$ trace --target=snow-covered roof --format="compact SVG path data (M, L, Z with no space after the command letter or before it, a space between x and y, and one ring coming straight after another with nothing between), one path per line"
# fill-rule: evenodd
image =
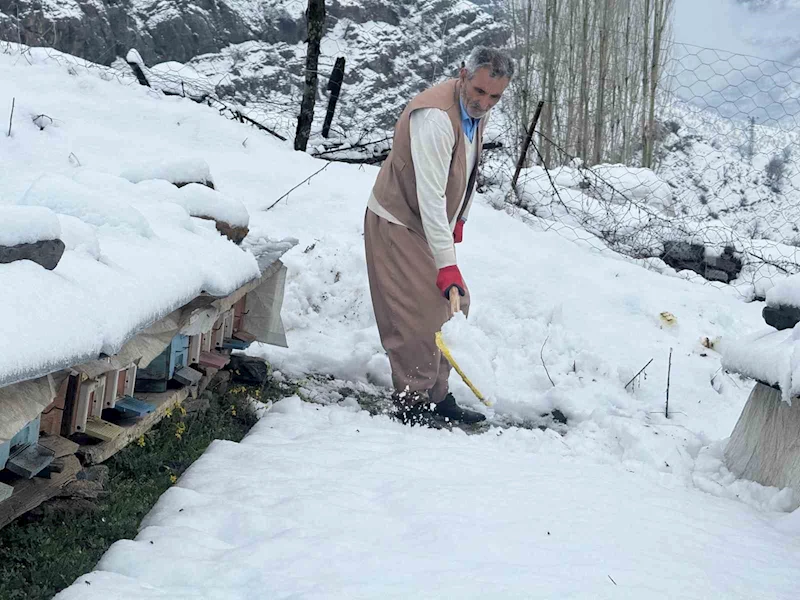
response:
M35 181L19 200L20 207L3 207L4 211L24 216L37 207L50 231L33 230L36 236L58 232L67 249L55 270L51 272L27 260L0 265L0 337L4 342L4 351L0 355L0 385L39 376L104 354L113 355L132 335L203 293L224 297L261 274L254 253L240 248L216 231L213 222L193 218L168 192L182 193L175 186L135 185L121 178L81 169L74 178L48 174Z
M800 327L777 331L771 328L761 330L755 333L726 343L723 349L723 368L750 377L766 384L780 388L782 392L782 399L790 404L794 396L800 395L800 362L795 357L795 353L800 347Z

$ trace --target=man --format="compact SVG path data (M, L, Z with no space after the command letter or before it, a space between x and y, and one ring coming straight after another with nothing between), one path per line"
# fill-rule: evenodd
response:
M455 244L461 242L472 199L488 114L501 98L513 75L513 63L505 52L480 46L472 52L458 78L433 86L412 99L401 115L395 128L392 151L382 166L371 195L365 217L365 246L372 302L381 339L390 361L395 392L394 400L400 420L406 423L421 423L432 413L455 422L475 423L485 419L484 415L458 406L448 389L449 365L436 346L435 334L452 315L453 308L468 314L470 296L457 264Z

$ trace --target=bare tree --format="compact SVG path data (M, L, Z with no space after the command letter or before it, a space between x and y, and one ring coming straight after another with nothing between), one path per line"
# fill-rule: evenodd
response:
M325 0L308 0L306 15L308 36L307 41L307 52L305 70L305 84L294 144L295 150L306 151L313 121L317 91L318 77L318 65L322 39L324 31L326 13L325 8Z
M648 104L647 144L643 150L642 164L646 167L652 167L655 133L655 111L658 87L661 78L662 60L662 44L675 0L654 0L653 32L650 71L650 86Z
M538 100L546 101L537 138L545 163L563 161L567 154L579 157L588 164L612 160L629 163L637 160L650 167L654 159L655 125L661 98L662 73L669 46L669 26L674 0L505 0L512 27L512 44L520 63L519 75L512 84L511 98L514 145L518 148ZM552 140L567 153L558 151L546 140Z

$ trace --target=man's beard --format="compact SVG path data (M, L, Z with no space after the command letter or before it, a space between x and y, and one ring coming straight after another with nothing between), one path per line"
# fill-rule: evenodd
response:
M488 111L483 111L478 103L475 102L471 103L468 100L464 91L462 89L461 97L461 101L465 108L467 113L470 117L474 119L478 119L482 118L486 115Z
M472 104L474 105L468 105L467 110L469 116L475 119L479 119L484 117L488 111L483 111L479 105Z

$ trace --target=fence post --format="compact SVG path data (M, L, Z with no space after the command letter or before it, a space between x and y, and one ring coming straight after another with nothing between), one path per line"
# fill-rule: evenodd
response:
M305 86L295 138L294 146L295 150L306 151L313 121L315 103L316 99L318 74L317 73L321 41L324 31L325 16L325 0L308 0L308 5L306 13L308 37L307 42L307 52L305 68Z
M511 184L512 189L516 192L516 186L521 171L524 165L528 150L542 111L545 102L540 100L529 128L518 159L515 172Z
M323 127L322 134L324 138L328 138L336 107L341 90L344 74L345 64L346 62L345 57L339 57L336 61L333 71L329 80L327 88L331 93L326 116Z

